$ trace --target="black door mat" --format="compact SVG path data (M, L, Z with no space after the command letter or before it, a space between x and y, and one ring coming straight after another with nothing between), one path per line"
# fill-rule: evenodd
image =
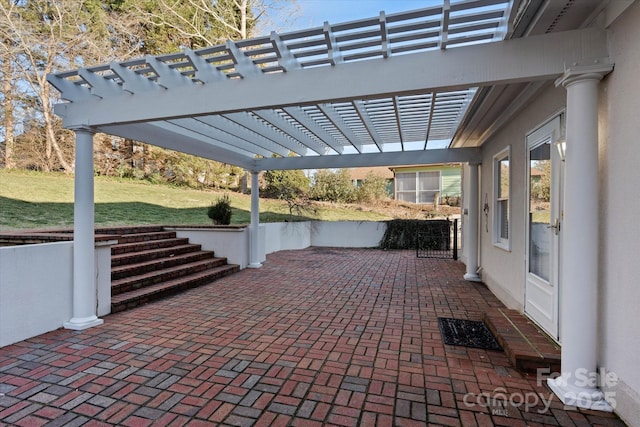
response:
M438 318L439 328L442 334L444 343L450 345L463 346L491 350L502 351L502 349L490 331L482 321L474 321L462 319L442 318Z

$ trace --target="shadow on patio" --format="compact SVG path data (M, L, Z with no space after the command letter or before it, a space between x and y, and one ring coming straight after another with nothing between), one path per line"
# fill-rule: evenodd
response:
M311 248L270 254L263 269L247 269L203 287L126 312L106 316L103 326L80 332L60 330L0 349L0 425L243 425L455 425L575 425L590 424L625 425L612 414L567 409L532 375L524 375L513 369L503 352L445 345L442 341L437 316L480 320L487 308L503 306L483 285L462 280L464 266L456 261L417 259L413 251Z

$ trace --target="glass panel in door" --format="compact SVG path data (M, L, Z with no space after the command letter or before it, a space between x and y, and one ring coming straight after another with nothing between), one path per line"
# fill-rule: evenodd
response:
M551 221L551 142L547 141L531 150L529 164L529 192L530 196L529 205L529 272L548 282L551 276L551 265L552 237L553 229L549 227Z

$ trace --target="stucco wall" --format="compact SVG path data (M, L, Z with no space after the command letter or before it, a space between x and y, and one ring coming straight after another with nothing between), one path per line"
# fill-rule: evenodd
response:
M72 317L72 275L73 242L57 242L57 243L0 247L0 347L59 328Z
M520 310L524 310L526 240L525 235L527 180L527 159L526 135L564 109L566 98L565 88L556 88L551 82L542 89L540 94L528 102L526 107L498 132L482 148L482 154L480 202L480 234L481 248L480 263L482 280L508 307ZM494 244L494 226L493 217L495 209L493 202L493 157L510 145L510 249L506 250ZM486 201L489 207L488 215L484 215L483 208Z
M303 222L267 223L262 225L265 227L265 250L267 254L283 250L292 250L303 249L311 246L311 226L312 222L307 221Z
M222 257L226 257L229 263L239 265L241 269L245 269L249 262L249 227L233 228L224 228L226 227L212 228L166 227L167 230L175 231L178 238L188 238L191 243L200 244L203 250L213 251L216 256ZM259 252L264 256L264 251ZM259 259L260 263L265 259Z
M311 227L311 246L328 247L356 247L361 248L378 247L386 230L386 222L364 221L342 221L330 222L314 221Z
M636 2L609 27L611 51L616 69L604 79L600 87L599 118L600 170L594 172L600 175L599 287L598 367L612 373L615 380L600 385L613 396L616 411L629 425L640 426L640 334L636 325L640 322L640 287L637 283L637 255L640 251L640 224L638 220L640 200L637 196L637 187L640 182L640 144L638 140L640 133L640 82L636 74L640 68L640 2ZM564 108L566 101L566 90L548 85L538 95L482 148L481 187L480 200L481 206L487 200L491 209L487 219L481 209L481 258L480 262L482 279L507 306L522 310L524 303L525 261L526 177L526 134ZM492 157L507 145L511 145L511 247L509 251L496 247L493 243L492 193L493 189Z
M14 343L59 328L72 317L73 279L73 242L56 242L52 243L0 247L0 347ZM97 315L102 316L110 313L110 285L111 281L110 246L113 242L96 243L96 269Z
M601 84L599 113L601 198L600 246L601 252L599 302L600 313L599 350L599 365L616 374L619 380L616 384L610 384L610 391L615 391L618 411L630 425L640 426L640 316L640 287L638 283L638 255L640 251L640 198L637 193L640 181L640 82L638 75L640 64L640 3L636 2L610 26L610 46L615 64L615 70L606 77Z
M264 262L267 254L283 250L293 250L302 249L312 246L348 247L377 247L381 241L386 228L386 222L364 221L339 221L333 222L314 221L310 222L272 223L260 224L259 262ZM236 228L202 228L176 227L166 229L176 231L178 237L185 237L190 239L191 243L196 243L202 245L202 249L214 251L217 256L227 257L228 262L240 265L241 270L249 264L249 245L250 235L248 227Z

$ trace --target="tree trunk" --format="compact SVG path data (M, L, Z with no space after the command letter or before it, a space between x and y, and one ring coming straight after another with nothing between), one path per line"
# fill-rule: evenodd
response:
M247 37L247 12L248 6L247 1L249 0L242 0L241 3L240 7L241 11L241 26L240 31L241 39L246 39Z
M3 72L4 80L3 84L4 104L4 116L5 138L5 145L4 160L5 168L10 169L15 168L15 163L13 158L13 154L15 142L14 135L13 100L13 95L11 82L12 78L11 61L8 54L3 63Z
M51 105L48 101L50 98L50 92L48 84L46 81L41 82L43 103L42 104L43 111L42 111L45 123L46 135L46 152L48 167L52 166L52 152L55 152L57 158L60 164L66 173L74 173L74 167L66 160L63 152L57 142L54 126L54 119ZM43 79L46 79L46 74L42 74Z

